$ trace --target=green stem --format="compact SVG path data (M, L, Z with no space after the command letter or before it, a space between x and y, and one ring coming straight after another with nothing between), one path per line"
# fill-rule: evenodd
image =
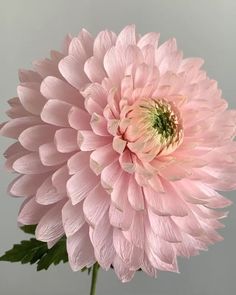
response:
M96 262L93 266L92 274L92 278L90 291L90 295L95 295L96 293L96 285L98 273L99 268L99 264Z

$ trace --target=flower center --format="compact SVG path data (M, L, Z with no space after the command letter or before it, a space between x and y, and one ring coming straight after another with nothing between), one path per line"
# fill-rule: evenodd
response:
M145 152L148 152L147 148L158 150L158 153L169 153L176 149L182 141L183 133L182 127L182 123L178 109L170 102L163 98L147 98L136 101L128 115L128 117L130 120L130 126L126 133L126 139L131 142L142 142L145 147Z
M174 133L176 128L174 115L167 109L166 109L162 106L158 106L160 107L156 107L154 110L150 110L151 115L150 113L152 123L152 127L163 137L166 139L167 138L173 136Z

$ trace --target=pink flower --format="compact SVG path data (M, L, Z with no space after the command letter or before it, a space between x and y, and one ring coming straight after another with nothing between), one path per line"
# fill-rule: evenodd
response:
M96 261L106 270L113 266L117 275L123 282L131 280L136 270L141 269L151 276L156 276L159 270L178 272L177 257L197 255L200 251L223 238L216 231L223 226L219 221L226 213L215 209L226 207L232 203L217 192L236 189L236 144L234 140L236 123L236 111L227 109L227 102L223 99L215 81L210 79L201 68L203 61L198 58L183 59L182 54L177 48L175 39L170 39L158 47L159 33L149 33L141 37L136 35L134 26L128 26L118 35L109 31L101 31L95 39L83 29L77 37L66 39L63 53L52 51L51 58L35 62L33 71L19 71L20 84L17 89L18 97L11 99L8 114L11 119L2 127L1 134L17 141L6 150L6 166L21 175L9 186L11 195L25 197L18 219L19 224L37 224L36 237L52 246L65 234L67 238L67 249L71 267L74 271L93 265Z

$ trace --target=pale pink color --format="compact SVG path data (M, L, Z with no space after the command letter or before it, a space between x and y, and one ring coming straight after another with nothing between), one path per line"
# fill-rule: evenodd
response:
M191 257L223 238L215 231L223 226L219 221L226 213L215 209L226 207L232 203L217 192L236 189L236 145L234 141L236 122L236 111L227 109L227 102L223 99L215 81L208 78L201 68L203 61L198 58L183 59L182 54L177 48L175 39L170 39L158 47L159 33L149 33L141 37L136 35L134 26L128 26L118 35L109 31L102 31L94 38L84 29L76 38L66 38L63 54L52 50L51 58L35 62L33 71L19 71L18 97L8 101L11 107L8 113L11 120L2 127L1 134L17 140L5 153L7 159L6 166L21 175L8 187L12 195L26 197L18 217L19 224L38 224L35 237L51 246L63 235L67 235L67 248L71 267L74 271L93 265L96 261L106 270L113 266L117 275L123 282L131 280L136 270L141 269L151 276L157 276L159 270L178 272L177 256Z

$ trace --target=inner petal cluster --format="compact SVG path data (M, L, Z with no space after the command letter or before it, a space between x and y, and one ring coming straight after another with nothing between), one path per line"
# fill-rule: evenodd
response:
M183 136L183 132L181 118L178 110L172 103L163 98L143 98L134 103L127 115L130 123L124 134L124 139L128 141L131 150L141 150L145 153L151 154L152 158L162 154L168 154L176 149L182 141Z

